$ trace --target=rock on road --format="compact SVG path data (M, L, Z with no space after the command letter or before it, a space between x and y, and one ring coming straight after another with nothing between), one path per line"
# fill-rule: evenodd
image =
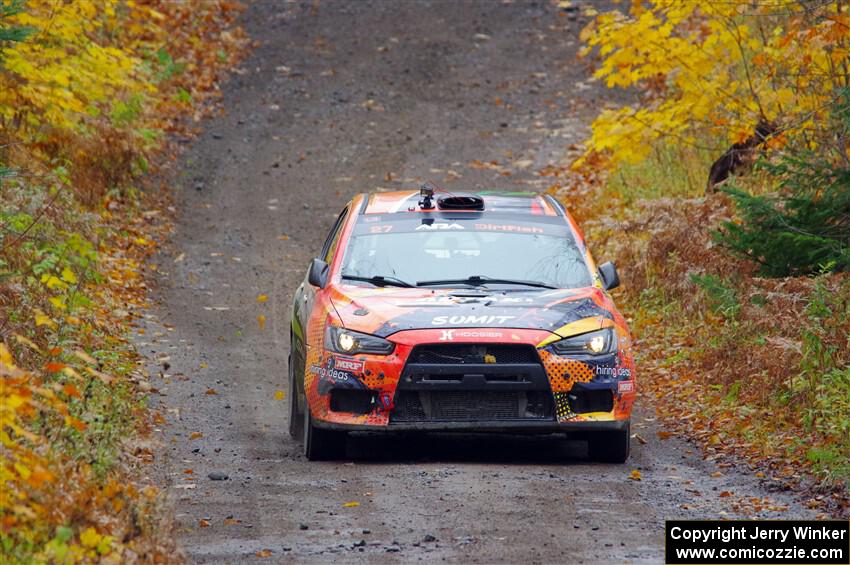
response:
M206 123L203 135L181 156L173 184L179 214L174 237L159 258L158 288L145 335L137 344L154 369L165 355L171 368L157 382L156 408L166 415L159 468L174 507L180 543L190 561L231 563L269 560L397 562L447 560L467 562L659 562L663 552L663 519L736 516L734 502L751 497L769 497L777 505L794 503L764 490L756 479L727 469L721 475L685 442L657 439L651 407L640 407L632 427L647 443L633 442L633 457L623 466L586 462L584 445L554 438L454 435L352 438L348 462L310 463L287 434L286 367L291 296L340 209L356 192L415 186L427 179L449 188L543 190L548 182L534 172L563 160L567 145L581 140L605 93L588 78L586 64L576 59L582 18L545 2L356 1L287 3L268 0L250 3L242 22L258 46L223 88L226 114ZM800 512L791 510L762 516L792 517ZM643 477L639 482L628 478L635 468Z

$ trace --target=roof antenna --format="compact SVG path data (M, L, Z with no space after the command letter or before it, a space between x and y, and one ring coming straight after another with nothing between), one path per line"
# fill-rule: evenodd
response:
M434 185L428 182L425 183L420 186L420 195L422 198L418 203L421 208L426 210L430 210L435 208L433 201L433 197L435 189Z

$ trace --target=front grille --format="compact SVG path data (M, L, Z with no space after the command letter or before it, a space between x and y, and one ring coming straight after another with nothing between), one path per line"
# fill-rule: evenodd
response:
M425 421L428 419L417 392L407 391L409 392L399 392L396 396L394 409L391 415L391 419L395 421Z
M540 363L539 357L534 347L530 345L498 344L430 344L415 347L408 359L408 363L419 364L479 364L483 363L512 364Z
M412 351L399 381L389 423L414 422L456 422L538 420L554 420L554 401L545 371L536 350L532 345L507 343L439 343L418 345Z
M394 410L391 415L391 422L458 422L481 421L542 420L554 418L554 412L551 394L543 391L497 391L479 390L475 391L455 390L411 391L402 390L397 392Z

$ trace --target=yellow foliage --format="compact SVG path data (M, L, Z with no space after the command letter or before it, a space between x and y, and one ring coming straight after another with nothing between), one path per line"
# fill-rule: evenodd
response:
M94 548L98 545L102 538L93 527L89 527L84 531L80 535L80 541L84 547Z
M52 319L39 310L36 310L35 315L35 323L37 327L46 325L51 328L55 328L56 324L53 319Z
M76 276L72 270L68 267L64 267L61 273L62 280L68 283L72 284L76 284L78 281Z
M156 233L138 215L140 198L127 181L145 173L170 130L185 129L183 118L190 107L196 119L212 110L199 103L216 96L222 69L236 61L246 40L233 25L239 4L228 0L11 0L0 0L6 7L0 17L0 30L14 39L0 43L0 171L20 173L0 186L0 246L3 250L0 292L6 317L0 352L0 536L4 563L122 561L124 548L161 563L170 543L135 522L149 502L139 502L132 469L116 463L126 456L124 438L145 428L145 414L135 401L139 392L126 377L134 358L123 336L127 321L116 314L119 308L142 305L140 259L154 250ZM103 488L104 477L116 481L117 488ZM89 425L91 414L97 414L98 426ZM104 353L96 359L85 351Z
M4 69L0 77L0 116L5 124L14 124L32 136L37 136L44 125L83 133L87 119L109 109L115 101L123 99L130 93L143 90L146 79L141 60L131 52L99 43L95 38L108 37L120 33L120 20L115 17L116 0L68 2L61 0L28 0L25 11L9 18L8 25L28 26L34 30L29 40L11 44L0 51Z
M0 343L0 377L4 385L0 388L0 443L3 447L3 456L0 460L0 476L6 496L0 497L0 514L3 518L3 525L9 523L21 525L38 517L29 503L33 490L39 488L46 482L53 482L56 478L48 469L48 458L45 454L43 440L26 429L26 423L42 410L60 412L64 410L64 404L46 389L38 386L38 376L17 367L6 343Z
M759 122L775 124L783 133L786 142L803 139L810 147L818 142L811 126L826 121L829 104L849 81L845 62L850 51L849 5L835 1L808 6L794 0L780 0L768 3L736 2L694 2L690 0L651 0L633 3L630 12L612 11L600 14L582 33L585 57L595 52L601 60L594 76L611 88L637 87L644 93L639 104L602 112L593 123L587 154L575 166L582 167L591 153L606 157L609 166L644 160L657 140L671 145L698 144L709 138L717 149L748 138Z

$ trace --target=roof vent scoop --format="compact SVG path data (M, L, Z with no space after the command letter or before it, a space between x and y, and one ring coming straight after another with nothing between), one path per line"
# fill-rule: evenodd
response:
M484 210L484 202L483 198L477 195L469 194L460 194L456 193L439 197L437 201L438 208L444 210Z

